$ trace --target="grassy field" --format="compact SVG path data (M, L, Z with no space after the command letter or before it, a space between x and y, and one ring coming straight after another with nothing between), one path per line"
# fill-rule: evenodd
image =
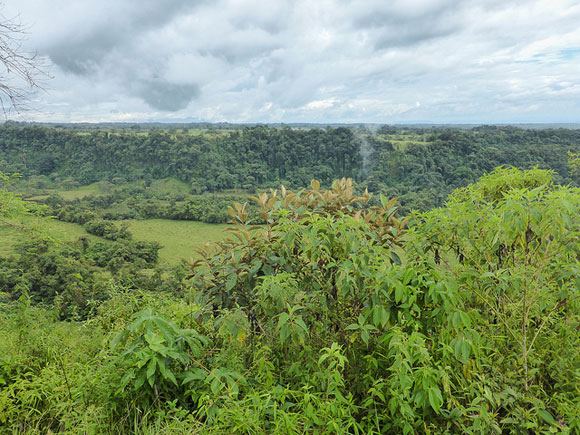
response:
M399 151L406 151L410 144L415 144L425 146L429 144L426 140L426 135L406 134L398 134L396 135L384 135L378 136L381 138L392 143L395 149Z
M428 142L423 142L415 140L393 140L391 139L390 141L393 145L396 150L401 151L406 151L410 144L416 144L424 146L428 145Z
M191 189L190 185L174 178L164 178L166 179L153 180L151 184L147 189L151 191L158 194L171 193L178 194L186 194L190 193Z
M131 220L123 221L129 223L128 230L132 233L135 240L156 241L163 245L159 253L160 258L159 261L162 266L169 266L177 264L183 258L188 259L195 255L194 248L201 246L205 243L220 240L226 237L228 234L222 231L230 225L223 224L209 224L200 222L184 221L177 221L162 219L150 219L146 220Z
M0 225L0 256L7 256L14 253L15 245L28 239L35 233L52 237L53 239L65 242L76 241L79 237L84 236L93 241L103 241L110 244L107 240L87 233L81 225L72 223L63 222L51 219L29 219L23 222L11 221L14 226L6 225Z
M80 187L76 189L70 190L60 190L56 192L65 199L63 200L70 201L81 198L93 194L97 194L101 193L98 183L92 183L92 184Z
M78 187L78 188L70 190L44 189L44 191L47 193L43 195L33 196L26 199L37 201L41 201L47 198L54 193L59 195L66 201L72 201L76 199L79 199L92 194L98 194L102 193L99 187L99 183L91 183L93 184Z
M223 230L229 225L208 224L199 222L183 221L176 221L161 219L151 219L149 220L128 220L129 229L135 240L156 241L162 245L160 252L160 265L167 267L178 264L181 259L196 256L194 250L205 243L220 240L228 236ZM77 240L81 236L87 237L93 241L99 241L110 242L102 238L88 234L81 225L53 220L44 219L40 221L28 221L26 226L51 237L65 242ZM14 253L16 245L30 237L30 231L23 231L9 225L0 225L0 256L7 256Z
M62 189L43 189L43 194L27 198L28 200L41 201L49 197L50 194L57 194L62 197L65 201L71 201L91 195L96 195L109 193L114 186L110 184L106 187L107 183L97 182L70 190ZM164 178L166 179L154 180L147 189L157 194L166 194L170 193L177 194L186 194L190 193L191 188L188 184L173 178ZM127 186L139 184L136 182L126 183Z

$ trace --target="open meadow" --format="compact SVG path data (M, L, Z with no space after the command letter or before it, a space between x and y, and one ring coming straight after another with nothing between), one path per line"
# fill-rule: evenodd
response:
M165 219L149 219L145 220L128 220L122 221L129 224L128 230L132 233L134 239L160 243L162 247L159 252L159 261L162 266L172 266L178 263L182 259L188 259L196 256L195 249L206 243L220 240L226 237L227 233L222 231L230 225L224 224L209 224L200 222L184 221L177 221Z

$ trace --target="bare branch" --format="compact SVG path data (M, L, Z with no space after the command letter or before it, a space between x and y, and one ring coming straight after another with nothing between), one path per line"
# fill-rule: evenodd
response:
M7 18L0 14L0 107L4 113L5 117L13 110L19 114L28 109L31 95L37 90L42 89L41 80L50 76L45 72L45 64L37 57L36 53L27 53L23 48L22 44L26 37L26 28L20 21L18 17Z

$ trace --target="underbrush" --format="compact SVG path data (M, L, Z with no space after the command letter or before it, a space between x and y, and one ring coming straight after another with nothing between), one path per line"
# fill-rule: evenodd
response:
M401 222L395 217L396 201L380 197L380 206L369 206L370 195L355 196L352 181L343 179L326 192L313 180L311 189L297 193L283 190L254 197L262 226L253 226L245 205L236 203L228 210L238 224L231 237L204 249L189 266L189 275L181 284L180 297L164 292L142 292L118 284L84 322L60 322L55 308L32 305L25 291L18 301L2 305L0 309L0 433L125 433L372 434L427 433L431 434L576 433L580 430L580 305L579 301L580 191L552 184L550 172L501 169L451 196L446 206Z

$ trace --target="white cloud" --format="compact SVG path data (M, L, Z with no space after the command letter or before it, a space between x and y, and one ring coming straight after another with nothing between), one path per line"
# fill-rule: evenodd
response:
M337 102L337 100L333 99L327 99L323 100L318 100L312 101L303 106L304 109L309 110L315 110L328 109L334 106Z

